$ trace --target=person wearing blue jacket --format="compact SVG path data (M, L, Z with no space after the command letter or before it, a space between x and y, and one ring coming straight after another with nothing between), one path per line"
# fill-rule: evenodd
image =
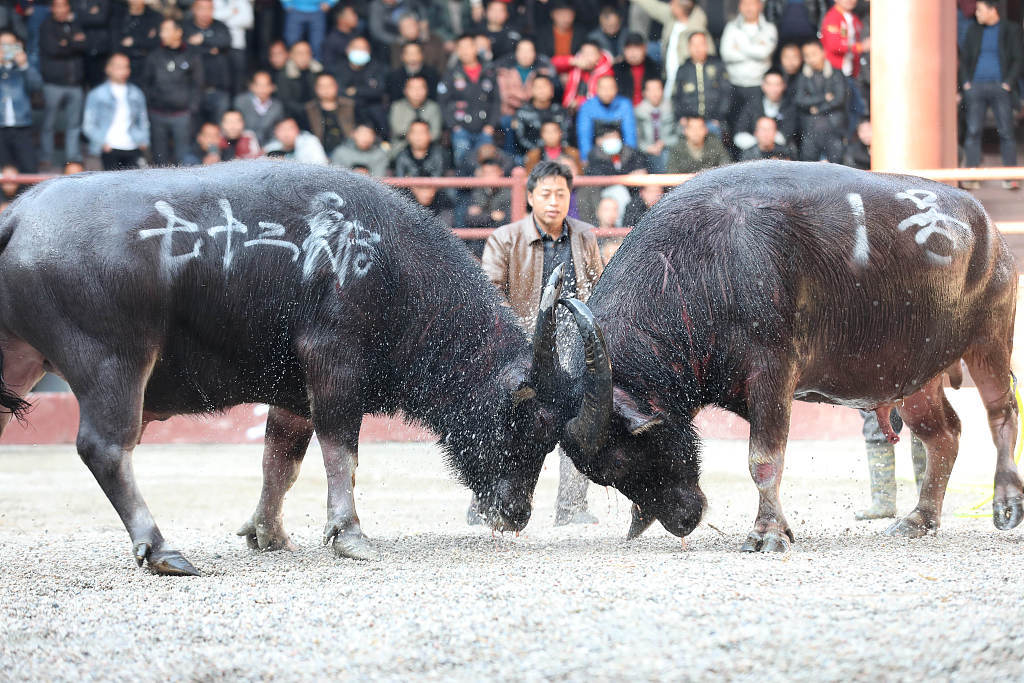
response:
M600 78L596 87L596 96L589 98L580 106L577 117L578 148L582 159L585 163L593 146L595 130L600 126L611 124L617 126L622 134L623 141L627 147L635 148L637 143L637 131L632 102L629 98L619 95L616 80L612 74Z
M290 47L301 40L305 34L312 50L314 59L319 60L327 26L327 16L331 9L337 4L338 0L280 0L285 10L285 18L283 30L283 37L286 43Z
M88 139L90 155L101 156L104 170L115 170L138 167L143 151L150 145L150 131L145 97L141 89L128 82L130 71L130 60L125 54L116 53L108 59L106 67L107 81L89 92L84 105L83 131Z
M22 173L36 173L38 163L31 128L31 112L30 93L40 91L43 85L41 74L30 64L22 43L11 31L0 32L0 166L14 165Z

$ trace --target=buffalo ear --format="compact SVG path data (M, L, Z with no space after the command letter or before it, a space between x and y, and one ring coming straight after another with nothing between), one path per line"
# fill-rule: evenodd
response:
M659 411L650 416L642 412L628 393L616 386L613 392L613 412L624 421L631 435L638 436L647 432L665 421L664 417Z

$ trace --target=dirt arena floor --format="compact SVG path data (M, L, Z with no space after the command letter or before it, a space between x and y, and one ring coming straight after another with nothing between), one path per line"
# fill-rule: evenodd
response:
M711 502L706 520L689 539L687 549L656 525L640 540L626 543L629 504L612 491L591 486L589 500L601 523L585 527L551 527L558 463L549 457L536 497L535 516L521 537L498 536L463 523L468 494L449 477L435 447L421 444L373 444L362 447L357 503L365 528L383 555L377 564L336 559L318 543L325 517L325 478L315 445L286 506L285 522L299 552L255 554L234 533L255 506L259 489L260 449L252 446L140 446L135 458L140 484L165 535L205 574L199 578L161 578L134 567L126 531L71 447L0 447L0 680L489 680L647 680L1024 680L1024 529L998 533L989 520L955 516L991 493L994 452L983 422L965 420L967 427L939 534L916 541L884 537L887 522L856 523L851 515L869 498L861 442L791 442L782 496L798 542L788 555L749 555L738 552L756 509L756 492L746 472L744 442L713 442L706 445L704 488ZM904 513L913 506L909 443L898 446L899 508Z

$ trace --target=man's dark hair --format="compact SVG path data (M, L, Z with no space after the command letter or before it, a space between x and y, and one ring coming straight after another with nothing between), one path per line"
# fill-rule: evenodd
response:
M551 84L554 89L555 86L555 82L553 78L547 74L542 73L538 73L534 75L534 83L538 80L546 80Z
M977 4L984 4L990 8L994 9L998 12L1002 13L1000 0L977 0Z
M427 80L425 76L421 73L417 73L406 78L406 84L414 80L419 80L423 81L426 86Z
M708 33L701 30L697 30L690 34L690 35L687 39L688 45L696 36L702 36L710 42L710 37Z
M646 47L647 41L641 33L633 31L628 34L624 44L626 47L635 46L642 46Z
M777 76L785 80L785 76L780 70L772 68L765 72L764 76L762 77L762 81L766 79L767 77L772 76Z
M429 128L430 124L425 120L421 118L416 118L408 124L407 133L415 125L421 125L419 124L425 125Z
M586 46L592 46L599 51L603 50L600 45L597 41L587 38L580 43L578 48L577 53L582 50Z
M811 45L816 46L821 49L824 49L821 41L816 39L812 39L804 42L801 46L801 48L806 47Z
M464 32L458 36L455 40L456 44L457 43L467 39L475 41L476 37L476 34L467 32Z
M411 40L403 43L400 50L404 51L408 46L414 46L419 47L423 51L423 44L420 42L415 40Z
M105 61L105 65L109 65L113 59L118 58L130 59L127 55L121 52L112 52ZM9 32L0 32L0 38L5 33ZM11 35L15 35L12 32Z
M326 71L324 71L317 74L314 80L316 82L323 78L330 78L336 82L334 75Z
M248 85L252 85L256 78L260 76L266 76L273 83L273 77L270 71L264 69L260 69L253 72L250 76L248 80Z
M566 166L556 161L541 161L532 170L528 178L526 187L528 195L532 193L542 178L550 177L561 177L565 179L569 190L572 190L573 184L573 175L571 170Z

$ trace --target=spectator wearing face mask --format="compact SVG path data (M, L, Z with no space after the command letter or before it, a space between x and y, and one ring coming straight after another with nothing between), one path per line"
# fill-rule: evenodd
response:
M350 41L347 50L347 60L337 67L334 73L340 94L351 99L355 103L356 123L368 125L376 132L382 135L387 133L387 111L385 106L387 74L386 68L372 59L369 42L364 37L357 37Z
M583 161L587 162L592 145L595 128L600 123L616 125L621 132L623 141L627 147L636 148L636 124L632 102L629 99L618 94L615 78L611 75L606 75L597 82L596 97L590 98L580 106L577 118L578 147Z
M322 48L321 63L330 71L336 70L337 66L347 59L346 53L349 42L359 34L360 19L353 2L343 2L338 5L335 17L335 25L326 36Z
M587 161L585 175L621 175L647 170L646 160L643 154L631 147L624 145L622 135L619 129L613 125L605 124L597 129L597 135L594 146Z

